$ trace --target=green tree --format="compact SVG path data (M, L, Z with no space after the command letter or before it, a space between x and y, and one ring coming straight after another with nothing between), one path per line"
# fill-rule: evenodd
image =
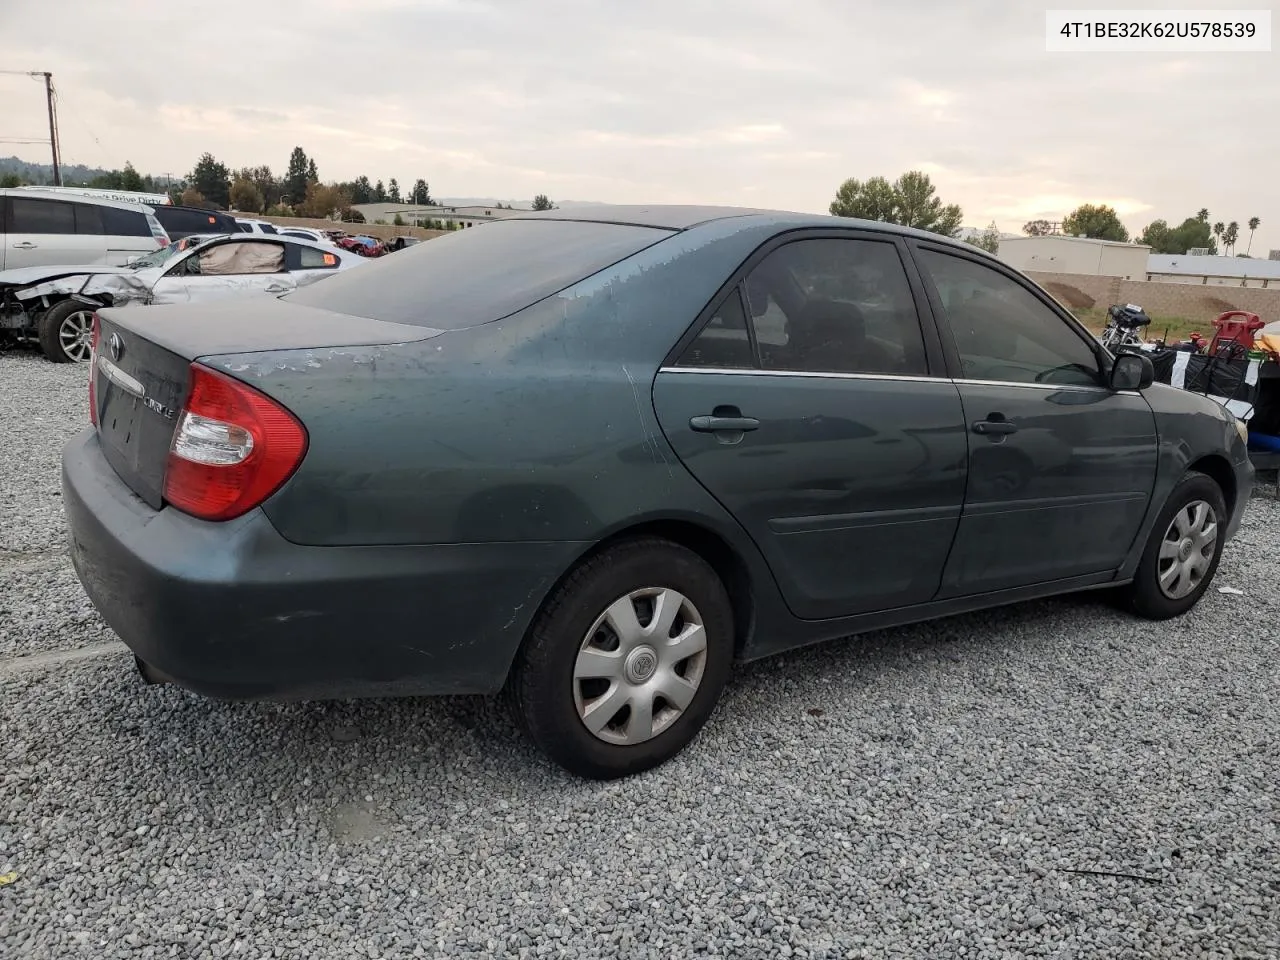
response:
M982 249L994 255L998 253L1000 238L999 230L996 223L992 221L980 234L968 238L966 242Z
M314 158L310 158L308 161L307 172L307 180L308 184L319 182L317 167Z
M1216 242L1220 241L1225 233L1225 224L1220 221L1213 223L1212 231Z
M537 211L545 211L554 209L554 205L545 194L539 194L533 199L532 206L532 210ZM454 229L451 225L448 229Z
M130 162L126 162L125 166L121 172L121 189L129 191L143 191L146 187L143 179Z
M117 170L114 170L105 172L94 177L88 181L88 186L97 189L119 190L123 189L123 178L121 172Z
M231 206L240 211L259 213L264 209L264 197L255 183L251 179L239 178L234 181L230 190L230 200Z
M883 177L877 176L863 182L851 177L841 184L829 208L831 215L893 223L899 223L898 212L899 199L892 185Z
M1230 254L1234 252L1235 245L1239 237L1239 224L1235 221L1231 221L1227 226L1223 234L1222 238L1224 246L1224 253Z
M1181 255L1194 248L1207 248L1212 252L1216 252L1216 245L1212 239L1210 226L1207 220L1197 216L1187 218L1178 228L1170 228L1165 220L1160 219L1148 224L1139 238L1139 242L1152 248L1154 253Z
M1029 236L1043 236L1052 234L1055 229L1053 225L1050 221L1042 219L1038 219L1027 222L1022 228L1023 232Z
M182 193L179 199L181 205L199 208L203 208L207 206L206 200L200 191L193 186L188 186Z
M953 237L957 234L963 218L961 208L956 204L944 205L935 194L935 188L927 174L916 171L911 171L902 175L894 184L894 191L898 198L898 222L902 225Z
M428 184L425 180L420 178L414 184L411 197L411 202L416 205L423 206L427 206L432 205L432 200L430 196Z
M1210 213L1207 208L1201 208L1197 213L1195 219L1205 223L1209 222Z
M397 212L393 219L393 225L398 226L404 226L405 222L401 214Z
M273 175L269 166L258 166L254 167L244 167L234 172L233 181L243 180L252 183L262 196L262 210L266 210L279 204L283 194L283 184Z
M389 202L398 203L402 202L399 185L396 178L391 178L387 190L387 198Z
M343 222L357 223L362 223L366 222L363 214L356 210L349 208L342 211L341 218Z
M1063 220L1063 232L1067 234L1112 241L1128 242L1129 234L1113 208L1104 205L1082 204Z
M226 165L216 161L212 155L206 152L200 157L187 180L207 202L213 204L217 207L225 209L229 205L230 174Z
M841 184L829 209L832 215L878 220L916 228L950 237L956 237L963 219L961 208L956 204L943 205L928 175L918 171L908 171L891 184L883 177L873 177L865 182L852 178Z
M310 164L303 148L295 145L291 153L283 184L283 194L292 204L300 204L305 201L307 188L310 182L309 173Z
M372 192L372 201L379 203L387 202L387 195L386 190L382 181L378 180L375 185Z
M1254 233L1260 225L1260 218L1254 215L1247 223L1250 232L1246 252L1246 256L1250 255L1251 251L1251 245Z

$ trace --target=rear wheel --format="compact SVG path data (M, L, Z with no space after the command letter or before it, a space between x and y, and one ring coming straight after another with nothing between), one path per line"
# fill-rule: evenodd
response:
M1220 559L1223 532L1229 517L1221 488L1207 475L1191 471L1176 485L1152 530L1133 582L1125 589L1124 600L1132 611L1147 619L1162 620L1182 615L1194 606L1212 582Z
M593 779L614 779L650 769L668 760L688 744L711 715L730 671L733 647L733 617L729 598L716 572L695 553L668 541L649 537L612 547L582 564L557 591L535 621L513 671L509 687L516 717L536 746L570 772Z
M88 362L90 358L93 308L73 300L65 300L49 308L39 322L37 333L42 350L48 359L55 362Z

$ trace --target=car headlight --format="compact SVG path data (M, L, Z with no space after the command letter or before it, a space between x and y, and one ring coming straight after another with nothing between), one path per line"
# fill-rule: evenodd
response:
M1244 421L1233 415L1233 424L1242 442L1247 444L1248 440L1248 429L1247 425Z

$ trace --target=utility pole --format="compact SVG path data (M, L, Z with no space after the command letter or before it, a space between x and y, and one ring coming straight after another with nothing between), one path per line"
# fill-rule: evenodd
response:
M43 78L46 89L46 94L50 135L49 141L52 153L52 165L54 186L62 186L60 167L59 145L57 131L55 91L52 82L52 73L44 71L0 70L0 74L17 75L25 75L36 79Z
M52 159L54 186L62 186L60 168L55 107L51 73L45 70L42 74L44 78L46 89Z

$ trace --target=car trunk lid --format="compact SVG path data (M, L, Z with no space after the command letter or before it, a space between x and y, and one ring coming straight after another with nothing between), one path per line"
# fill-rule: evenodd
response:
M191 364L203 357L277 350L393 344L427 339L440 333L435 329L354 317L266 298L248 303L174 307L115 308L100 311L98 345L93 368L98 438L104 455L121 479L143 500L157 510L163 505L164 478L170 445L189 390Z

